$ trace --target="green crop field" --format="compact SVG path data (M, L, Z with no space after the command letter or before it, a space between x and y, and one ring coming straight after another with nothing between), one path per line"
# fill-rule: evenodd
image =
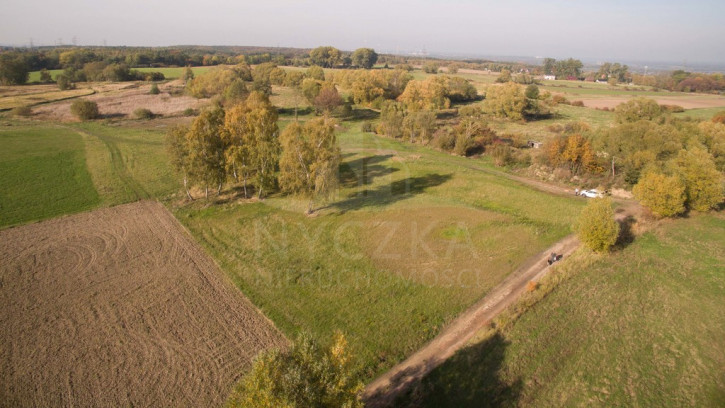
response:
M722 310L725 291L725 219L721 214L696 216L664 223L640 237L620 252L598 257L581 251L556 269L551 277L561 281L551 292L503 329L483 336L482 340L463 350L427 377L421 391L410 405L437 407L466 407L481 406L481 400L492 406L681 406L720 407L725 404L725 353L725 315Z
M168 68L164 67L158 68L132 68L135 70L141 72L158 72L163 73L166 79L176 79L180 78L183 74L185 67L172 67ZM199 75L204 73L209 70L215 68L211 66L201 66L199 67L191 67L192 71L195 75Z
M30 127L29 126L5 127L0 133L0 209L0 227L53 217L58 215L86 210L96 206L100 200L86 167L83 142L80 136L71 130L55 127Z
M305 201L276 195L261 202L220 204L210 207L202 201L176 210L176 214L245 294L291 338L299 331L307 331L324 340L336 329L345 332L360 361L357 373L368 380L407 356L439 332L443 325L487 292L526 259L571 232L570 227L583 202L539 192L502 177L471 168L472 161L361 132L354 122L340 137L344 159L341 169L341 190L331 202L319 204L317 217L304 216Z
M99 206L114 205L146 198L163 198L177 192L179 184L169 165L164 145L164 132L111 126L98 123L63 125L22 123L3 128L0 132L0 215L0 227L12 225L90 209Z

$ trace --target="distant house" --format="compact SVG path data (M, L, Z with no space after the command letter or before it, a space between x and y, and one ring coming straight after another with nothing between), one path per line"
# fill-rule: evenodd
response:
M543 79L546 80L556 80L556 76L554 75L544 75Z
M543 145L543 143L541 142L529 140L527 143L528 147L531 148L535 148L537 149L542 147Z

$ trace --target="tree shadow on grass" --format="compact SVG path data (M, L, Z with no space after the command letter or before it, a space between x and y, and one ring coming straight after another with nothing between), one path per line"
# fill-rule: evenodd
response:
M373 189L368 189L351 194L347 198L329 205L328 207L336 208L343 212L369 207L381 207L389 205L399 201L407 199L424 192L428 189L442 184L451 179L451 174L430 174L425 176L405 178Z
M616 242L613 248L620 250L625 248L633 242L634 242L635 236L632 228L636 221L636 219L630 215L625 218L619 221L620 229L618 237Z
M366 108L357 108L353 109L352 113L346 120L352 122L366 120L374 120L380 117L380 113L374 110Z
M406 392L398 396L390 406L401 407L501 407L516 406L524 383L519 379L512 381L504 381L500 375L508 343L498 332L489 339L461 350L426 375L422 380L408 388Z
M344 187L353 187L371 184L375 178L388 175L399 170L378 164L393 157L392 155L374 155L344 162L340 166L340 184Z

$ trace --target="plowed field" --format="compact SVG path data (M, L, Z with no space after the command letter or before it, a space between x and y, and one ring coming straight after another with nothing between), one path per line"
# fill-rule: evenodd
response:
M0 231L0 402L1 406L218 406L224 401L234 384L243 374L256 354L266 348L285 345L286 341L276 328L232 285L161 204L144 201Z

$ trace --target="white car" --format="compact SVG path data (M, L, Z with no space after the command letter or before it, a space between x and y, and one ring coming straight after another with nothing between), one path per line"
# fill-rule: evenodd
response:
M600 192L595 189L590 189L592 190L582 190L579 195L589 198L600 198L604 197L604 194Z

